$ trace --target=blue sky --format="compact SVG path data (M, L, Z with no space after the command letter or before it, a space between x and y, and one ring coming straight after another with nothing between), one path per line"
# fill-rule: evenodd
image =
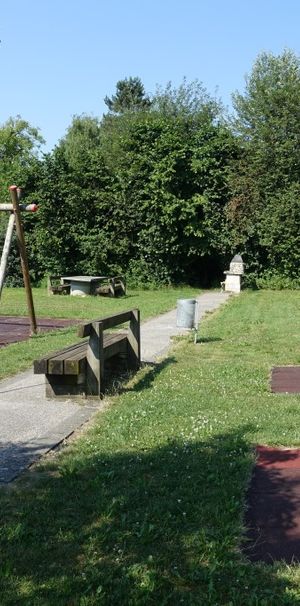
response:
M116 82L124 77L139 76L149 94L155 92L156 85L165 86L169 80L177 87L185 76L190 81L199 79L213 96L218 88L218 96L230 107L231 93L236 90L244 91L245 74L250 72L254 61L260 52L267 51L279 54L287 47L300 54L299 26L300 22L300 0L122 0L107 1L97 0L2 0L0 15L0 67L2 79L0 106L0 123L4 122L11 116L20 115L34 126L38 126L46 142L45 151L50 150L64 135L74 115L87 114L100 117L106 110L103 98L114 93Z

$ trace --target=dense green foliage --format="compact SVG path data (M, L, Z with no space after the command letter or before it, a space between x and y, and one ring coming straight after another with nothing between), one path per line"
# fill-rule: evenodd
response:
M13 184L16 184L26 192L31 192L36 189L39 176L40 164L38 157L38 152L39 148L44 141L39 133L38 129L32 127L24 120L18 116L16 119L10 119L0 127L0 202L11 202L8 192L8 187ZM13 238L11 253L9 257L8 276L7 283L15 285L20 284L22 281L15 238ZM8 219L7 213L0 213L0 250L2 250ZM26 230L29 236L33 225L29 217L25 218ZM34 264L30 264L33 268L33 277L34 275Z
M156 97L150 110L129 111L117 116L109 114L101 123L86 116L76 117L65 138L45 160L41 169L38 196L42 201L31 244L41 277L45 272L88 272L92 273L123 272L136 284L157 284L196 280L204 276L209 264L215 263L217 267L226 248L223 209L229 194L226 178L226 169L235 153L235 142L229 130L219 119L217 106L207 98L195 99L195 109L191 110L181 90L181 103L175 116L171 94L169 107L165 102L167 93L163 92L163 110L159 108L160 96ZM197 86L193 94L198 95Z
M15 119L10 118L0 129L0 192L1 200L6 195L9 185L16 183L21 187L29 186L28 181L36 169L37 148L44 142L37 129L32 127L24 120L19 117Z
M134 78L130 77L129 79L121 80L116 83L116 94L109 98L107 95L104 100L109 110L115 113L123 113L127 111L131 111L144 110L149 108L151 104L150 99L146 96L144 87L139 77Z
M280 56L264 53L258 58L247 81L245 95L235 94L234 99L236 118L235 127L239 137L241 150L239 162L234 164L232 176L233 197L229 209L229 214L232 219L235 239L239 246L245 249L253 270L260 272L264 270L281 275L286 278L299 278L299 255L300 207L299 191L300 179L300 59L288 50Z
M124 273L131 282L138 285L168 284L181 282L207 284L219 279L233 253L241 252L247 265L248 283L260 286L266 284L297 285L299 280L300 182L300 60L290 50L279 56L265 53L259 56L246 83L245 91L234 95L235 117L225 121L221 104L209 95L200 82L183 83L177 88L159 88L153 98L147 97L140 78L128 78L117 83L115 95L104 99L110 111L100 119L84 115L74 117L65 137L61 140L51 154L38 159L35 150L41 139L37 131L20 119L8 121L0 130L0 188L3 196L11 180L26 187L27 201L40 202L39 214L25 218L30 264L33 279L38 282L47 272ZM15 284L20 277L14 261L9 268L9 281ZM3 241L3 219L0 235Z

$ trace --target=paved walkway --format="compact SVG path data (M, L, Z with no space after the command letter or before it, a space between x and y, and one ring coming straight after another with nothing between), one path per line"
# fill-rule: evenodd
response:
M0 483L8 483L16 477L27 467L52 448L58 444L105 406L103 401L86 400L83 404L73 399L61 400L45 399L44 376L34 375L32 369L0 382ZM176 327L176 309L143 323L141 329L142 353L142 360L146 362L154 362L167 353L172 336L183 334L188 331ZM229 297L228 293L208 292L198 297L198 319L200 320L207 311L211 311L219 307Z

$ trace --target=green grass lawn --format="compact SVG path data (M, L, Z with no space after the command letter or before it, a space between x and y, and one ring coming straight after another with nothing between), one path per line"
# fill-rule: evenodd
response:
M28 473L11 488L2 489L0 496L1 525L0 530L0 605L52 606L141 605L275 606L300 604L300 567L277 563L273 565L250 564L239 548L242 540L245 493L254 460L254 444L300 446L300 397L271 394L269 388L270 369L275 364L300 363L300 295L295 292L261 292L245 292L231 299L222 310L208 316L202 321L197 345L187 339L180 339L161 365L143 368L119 395L111 398L107 410L99 415L92 427L55 456L49 458L35 470Z
M177 298L188 298L200 294L199 290L188 287L181 287L175 288L171 287L151 291L129 290L126 296L118 298L94 297L79 297L55 295L49 296L46 289L33 289L33 296L36 316L42 318L64 318L82 320L89 320L99 318L105 315L116 313L120 311L137 307L141 312L141 321L167 311L175 307ZM29 367L34 359L55 350L77 341L76 333L77 329L72 327L50 333L41 333L27 341L11 345L0 350L0 379L6 376L14 374ZM25 293L24 289L4 288L0 304L0 315L28 315Z
M125 297L110 298L108 297L94 296L83 297L56 295L48 295L46 288L33 289L33 296L36 316L50 318L75 318L79 320L97 318L110 313L114 313L139 306L143 318L152 317L175 307L177 298L188 298L199 294L199 289L184 287L168 287L155 290L128 290ZM4 288L0 303L0 315L28 315L24 288Z

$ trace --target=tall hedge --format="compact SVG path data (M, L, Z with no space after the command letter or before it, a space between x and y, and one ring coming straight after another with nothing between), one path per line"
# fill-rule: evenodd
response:
M228 167L236 152L235 142L228 128L220 121L215 105L206 98L192 111L182 104L178 112L174 112L174 103L167 107L156 102L146 111L129 111L119 115L108 114L102 121L85 116L75 118L64 140L44 160L38 191L34 193L41 201L36 227L30 245L41 275L46 272L69 272L101 274L124 272L133 283L165 284L173 282L207 281L217 276L222 266L221 260L229 247L224 211L229 195L227 180Z

